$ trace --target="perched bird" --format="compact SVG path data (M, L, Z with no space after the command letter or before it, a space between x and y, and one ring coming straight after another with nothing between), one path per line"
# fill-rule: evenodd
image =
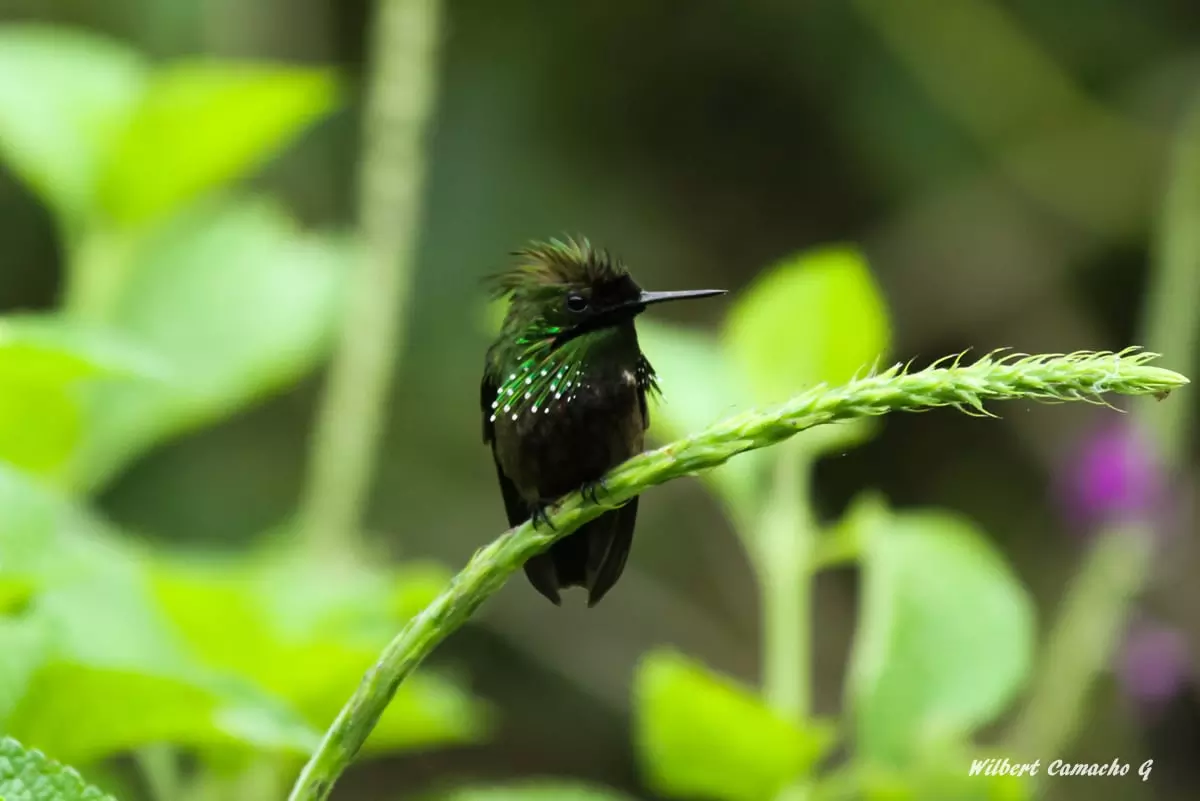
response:
M724 294L725 290L643 292L620 261L582 241L533 243L515 254L517 265L491 279L497 298L508 298L508 309L499 336L487 352L481 391L484 443L490 443L509 524L515 526L533 517L535 524L545 519L545 507L563 495L578 489L595 494L600 479L611 468L642 451L648 421L647 398L658 391L654 371L640 349L633 319L651 304ZM636 499L593 520L526 562L524 570L533 587L558 606L560 589L577 585L587 589L589 607L599 602L621 576L631 545L638 504Z

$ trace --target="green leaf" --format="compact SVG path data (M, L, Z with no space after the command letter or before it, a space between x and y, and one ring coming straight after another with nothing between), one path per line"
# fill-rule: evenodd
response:
M52 478L61 475L85 432L82 383L98 379L161 379L166 375L162 365L110 331L84 326L51 316L28 316L0 318L0 459L34 474Z
M98 170L114 139L119 135L142 93L147 69L140 56L114 42L69 30L33 25L0 28L0 152L9 165L69 226L77 226L92 207Z
M409 561L399 566L394 578L389 607L392 619L406 621L423 611L448 585L452 577L449 571L443 565L429 561Z
M722 337L728 360L738 365L745 376L747 396L757 405L777 403L822 383L838 385L866 372L888 353L890 335L887 307L862 254L853 246L838 245L819 248L793 256L768 269L739 296L727 318ZM859 421L849 424L820 427L803 433L798 441L813 454L848 448L868 438L878 425L876 421Z
M94 522L42 485L34 482L11 466L0 462L0 575L7 581L19 582L34 592L52 579L64 579L96 566L96 550L87 546L97 526Z
M102 202L107 210L118 223L136 224L171 211L205 191L225 185L252 170L291 141L302 130L332 111L337 101L337 86L330 72L322 69L214 62L198 62L172 66L155 75L142 102L118 146L101 185Z
M886 354L889 346L889 326L886 305L859 250L848 246L831 246L802 253L770 268L739 296L726 321L723 339L731 360L742 368L757 403L778 402L819 383L842 384Z
M241 676L288 702L314 727L322 729L330 724L387 642L406 621L396 613L433 596L449 578L445 571L425 564L386 573L357 568L332 576L327 568L292 556L273 554L255 564L160 565L155 590L164 609L179 626L196 656L208 665ZM475 741L486 729L489 710L453 681L422 670L404 682L365 745L367 750L378 752Z
M972 801L1030 801L1032 787L1028 779L1010 776L969 775L973 761L983 755L958 745L949 745L925 754L921 760L901 770L859 760L850 761L822 778L813 801Z
M862 555L864 534L881 516L887 514L886 499L877 491L865 491L855 498L840 520L825 529L818 538L811 556L810 566L813 572L857 563Z
M50 383L16 382L0 377L0 458L30 473L47 477L55 477L69 458L81 438L83 429L80 410L63 386Z
M28 603L34 592L34 584L26 578L0 575L0 616L18 612Z
M58 495L0 466L0 576L31 582L35 593L28 608L6 633L16 644L0 670L0 729L67 761L82 763L164 739L186 745L229 745L307 754L318 735L274 699L253 688L215 673L189 658L171 625L153 601L145 556L125 545L111 530Z
M926 770L921 771L891 772L858 763L850 763L847 768L823 778L813 797L813 801L1029 801L1032 797L1027 780L1006 776L989 777L968 775L970 760L958 759L956 754L944 759L938 771Z
M74 380L83 378L108 377L166 381L170 375L167 365L117 332L52 315L25 314L0 318L0 368L10 377L28 380Z
M664 398L651 411L652 431L664 440L685 436L729 414L743 399L738 392L738 376L733 365L726 363L717 341L702 332L646 319L638 323L639 344L657 372Z
M639 343L658 376L663 399L650 408L651 436L662 443L693 433L731 413L739 407L747 408L746 395L738 390L744 385L735 364L728 362L715 339L703 333L646 319L638 322ZM764 450L746 454L702 475L702 479L711 486L735 513L749 516L754 508L766 459Z
M0 799L7 801L114 801L111 797L94 787L89 786L77 772L47 758L41 752L26 749L18 742L10 737L4 737L0 742Z
M292 220L271 203L244 202L182 216L147 244L131 271L110 323L174 366L179 380L171 388L113 387L96 400L95 419L77 478L85 487L94 487L142 451L168 437L220 419L286 385L313 369L327 351L341 306L342 291L354 261L351 243L299 232Z
M629 801L629 796L614 790L580 782L549 779L531 779L498 786L460 788L444 796L445 801Z
M847 687L856 722L859 754L882 764L905 768L920 751L960 739L1003 712L1028 677L1035 633L1033 604L1025 590L987 539L967 521L948 512L928 511L891 514L877 506L873 514L859 514L865 578L861 615Z
M53 662L38 672L21 704L10 717L5 729L67 761L83 764L148 744L164 742L193 747L228 745L288 753L294 756L308 755L320 739L316 733L288 711L251 690L242 689L197 675L159 675L141 670L124 671L69 662Z
M638 321L639 341L658 374L665 399L651 411L652 434L663 441L686 436L735 411L778 402L823 382L843 382L869 366L888 351L888 313L862 256L850 246L835 246L807 252L770 268L738 298L727 319L721 338L647 320ZM739 520L753 520L762 491L777 454L765 450L746 454L704 476ZM812 454L847 447L871 433L873 422L821 427L804 433L798 441Z
M833 740L829 730L816 726L800 727L774 713L754 693L676 653L664 650L652 652L643 659L635 680L635 720L639 758L651 788L668 795L750 801L775 797L783 787L808 773Z
M0 654L4 655L0 662L0 721L6 720L18 703L28 692L31 680L46 658L48 641L46 627L39 621L26 618L0 618Z

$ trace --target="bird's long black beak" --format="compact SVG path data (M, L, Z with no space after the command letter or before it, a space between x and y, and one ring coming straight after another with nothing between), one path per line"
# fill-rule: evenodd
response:
M702 298L726 294L727 290L719 289L710 289L706 290L695 290L652 292L643 291L636 302L638 306L647 306L664 302Z
M671 301L696 299L726 294L727 290L685 290L683 291L653 292L641 291L637 299L626 302L607 310L603 314L594 317L584 323L569 330L569 338L597 328L623 321L632 319L641 313L650 305Z

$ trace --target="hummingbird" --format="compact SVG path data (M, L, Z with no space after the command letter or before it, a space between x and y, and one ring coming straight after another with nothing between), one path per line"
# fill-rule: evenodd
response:
M515 266L490 278L495 298L509 301L500 334L487 351L480 395L484 443L490 445L509 525L515 526L529 520L549 524L545 509L556 499L578 489L594 498L607 471L642 451L649 421L648 400L659 393L654 369L640 349L634 319L652 304L722 295L726 290L644 292L621 261L583 239L561 241L534 242L514 254ZM524 571L533 588L557 606L561 604L559 589L575 586L587 589L589 607L595 606L621 577L632 543L638 497L594 519L524 563Z

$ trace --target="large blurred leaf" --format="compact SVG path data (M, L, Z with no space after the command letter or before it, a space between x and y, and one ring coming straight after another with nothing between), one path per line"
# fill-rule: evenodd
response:
M27 604L33 593L33 583L25 578L0 575L0 616L6 615L17 612Z
M335 718L345 700L378 657L378 653L406 620L399 615L428 603L449 578L445 571L431 565L415 565L387 573L352 567L332 568L293 557L272 555L256 564L162 565L156 583L157 594L167 613L177 622L197 656L207 664L244 677L286 700L316 728L325 728ZM475 740L483 731L487 721L486 709L453 681L428 672L419 672L404 682L366 743L367 750L393 750Z
M278 151L304 128L330 112L337 101L336 83L328 70L216 62L174 65L155 75L142 102L113 155L100 188L102 203L113 218L122 224L135 224L166 212L206 191L238 178Z
M650 408L651 436L663 443L690 435L748 405L737 368L728 362L716 340L706 334L685 328L643 319L638 322L638 336L641 347L656 371L663 398ZM754 505L760 472L764 469L762 451L745 454L701 476L736 513L748 515Z
M833 246L806 252L767 269L751 287L739 294L731 310L721 339L648 320L638 321L639 339L660 378L665 400L652 411L652 431L662 440L686 436L735 412L782 401L821 383L842 383L873 365L888 349L889 331L886 306L860 253L851 247ZM752 520L763 484L776 454L766 451L747 454L712 472L708 479L739 517ZM845 447L870 431L871 423L823 427L804 434L801 440L812 453Z
M6 720L18 703L28 692L31 679L45 661L47 648L47 633L39 621L23 618L0 618L0 653L3 657L0 661L0 721Z
M864 596L848 685L857 726L857 748L864 758L903 768L923 749L955 741L1000 714L1022 686L1029 671L1034 635L1033 605L1027 593L988 541L967 521L948 513L935 511L894 514L878 507L874 514L859 514L865 574Z
M319 740L317 733L283 707L250 690L239 691L236 686L206 680L201 676L173 676L93 667L72 662L52 662L38 672L22 702L6 722L5 730L63 759L80 765L145 745L163 742L195 747L217 745L240 746L304 756L311 752Z
M876 763L852 760L833 773L823 776L813 801L1028 801L1032 796L1030 782L1026 779L1010 776L969 775L973 760L980 758L963 749L951 746L939 748L922 761L903 770L889 769Z
M4 737L0 742L0 797L6 801L114 801L110 797L94 787L89 786L76 771L48 759L38 751L26 749L18 742L10 737Z
M836 386L864 373L886 355L890 339L887 308L861 253L851 246L828 246L801 253L767 269L748 289L740 293L726 321L722 339L729 360L742 370L747 397L757 404L774 404L823 383ZM874 421L857 421L833 426L823 426L804 433L798 441L812 454L842 449L865 439L878 423Z
M729 355L746 377L752 397L759 403L777 402L819 383L839 384L849 380L858 372L873 365L888 349L889 327L886 307L862 255L852 247L836 246L808 251L770 268L738 297L726 321L724 339Z
M159 379L166 375L161 364L111 332L82 326L60 318L23 316L0 319L0 459L35 474L51 477L59 475L74 452L83 432L82 383L90 378Z
M164 363L116 332L51 315L26 314L0 318L0 367L10 376L33 380L45 378L70 380L97 376L162 380L168 376L168 369Z
M0 467L0 575L32 581L34 595L20 620L21 630L8 629L9 641L21 651L6 653L0 693L0 728L60 758L80 763L164 739L188 745L222 744L304 754L314 743L317 735L276 701L251 687L215 674L190 659L165 617L152 600L144 557L124 544L102 524L53 493L26 480L7 468Z
M652 429L664 439L686 436L734 412L745 397L739 390L739 374L726 361L718 343L711 337L699 331L645 319L638 322L639 344L656 370L664 397L651 411Z
M91 208L97 174L113 139L119 135L140 96L146 76L146 66L136 54L113 42L67 30L23 25L0 28L0 151L8 165L24 180L69 224L77 224Z
M194 213L176 221L148 244L133 268L110 322L170 362L180 381L170 390L145 387L114 388L97 401L95 422L80 477L85 486L94 486L139 452L162 439L222 417L292 381L313 368L324 353L335 326L344 286L354 260L349 242L301 233L282 211L266 202L246 202Z
M802 728L775 714L754 694L673 651L655 651L644 657L635 680L635 709L638 756L649 783L658 792L670 795L746 801L774 798L783 787L806 774L832 741L831 733L822 727Z
M460 788L443 797L445 801L629 801L629 796L615 790L582 783L548 779L532 779L514 783L498 786Z

